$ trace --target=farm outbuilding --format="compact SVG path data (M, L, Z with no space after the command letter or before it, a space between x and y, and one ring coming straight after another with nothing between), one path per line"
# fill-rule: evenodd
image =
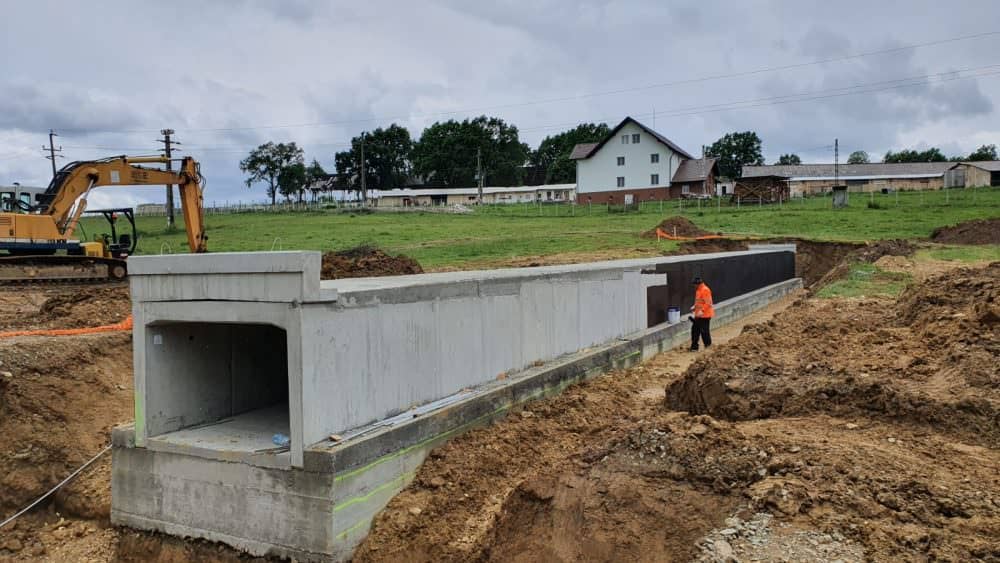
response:
M1000 186L1000 161L968 161L954 164L945 176L945 187L967 187Z
M837 166L833 164L767 165L743 167L741 181L745 182L759 178L784 179L787 184L789 195L793 197L831 192L833 185L846 185L850 192L930 190L942 189L945 173L956 164L949 162L929 162L924 163L890 163L844 164Z

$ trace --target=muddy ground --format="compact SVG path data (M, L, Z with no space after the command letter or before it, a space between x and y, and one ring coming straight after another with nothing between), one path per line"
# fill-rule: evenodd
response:
M717 347L702 356L670 351L639 367L574 387L559 397L525 406L496 426L473 431L436 450L409 487L389 505L356 555L362 561L409 560L723 560L730 549L739 559L862 560L1000 560L1000 555L986 539L1000 535L1000 456L998 449L996 311L996 291L997 265L951 276L955 264L915 264L905 244L860 245L801 243L799 271L813 285L847 256L913 272L922 284L899 299L821 301L803 296L776 305L736 325L716 331ZM111 428L132 418L131 338L126 333L0 339L0 516L7 516L48 489L106 445ZM237 561L241 555L220 545L110 528L109 457L105 458L33 512L0 531L0 560L87 561ZM0 290L0 329L73 328L120 322L130 312L126 285L105 287ZM722 385L722 394L704 391Z
M380 249L369 246L360 246L350 249L341 251L324 253L322 257L321 278L325 280L331 279L419 274L424 272L420 264L413 258L403 255L391 255Z
M934 230L930 238L936 243L949 244L1000 244L1000 218L967 221L951 226L941 227Z
M528 405L496 426L471 432L438 449L418 473L415 483L391 502L356 555L358 561L529 561L614 560L665 561L745 559L822 561L901 560L1000 561L1000 450L997 446L1000 393L997 292L1000 287L1000 263L929 279L896 299L798 299L769 319L753 318L738 336L725 334L706 355L669 352L640 367L576 386L557 398Z

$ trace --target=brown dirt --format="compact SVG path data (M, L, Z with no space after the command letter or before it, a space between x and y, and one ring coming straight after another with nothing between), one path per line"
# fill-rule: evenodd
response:
M692 254L722 252L740 251L748 249L747 241L735 239L710 239L706 240L701 240L685 241L680 243L677 250L670 254Z
M355 561L383 561L570 560L580 554L578 544L588 539L594 549L624 560L662 556L664 545L688 555L695 553L690 541L713 527L719 513L727 512L739 499L700 485L671 484L668 476L617 475L617 466L604 460L628 431L641 428L661 410L663 385L690 364L694 357L677 351L658 356L643 365L573 386L558 396L526 405L495 425L468 432L433 451L418 472L413 484L394 498L373 524L370 535L355 554ZM739 334L739 324L718 330L714 336L719 344ZM776 304L749 319L760 321L769 318L786 304ZM687 530L681 538L669 537L670 527ZM691 510L674 512L666 499ZM584 491L597 492L604 500L582 497ZM640 530L658 530L659 539ZM619 524L627 527L629 533L614 531ZM551 535L555 548L543 545ZM548 501L546 490L560 491L551 497ZM552 485L569 478L569 485ZM525 548L518 556L518 544Z
M121 283L103 286L72 285L68 286L28 287L0 291L0 331L36 329L66 329L99 326L121 322L132 312L128 284Z
M966 221L953 226L940 227L934 230L931 235L931 240L937 243L950 244L1000 244L1000 218Z
M871 243L820 242L796 239L780 239L769 242L789 242L797 245L796 264L796 275L802 278L805 286L811 289L816 289L847 275L853 262L873 263L884 256L911 256L918 248L911 242L904 240L882 240Z
M332 279L402 275L423 273L423 269L417 261L405 255L392 256L377 248L366 246L360 246L348 250L325 253L322 258L321 280Z
M722 329L715 347L700 356L670 351L641 366L575 386L556 398L531 404L492 427L475 430L437 449L418 471L414 483L395 498L374 523L370 535L355 554L356 561L668 561L713 560L721 541L741 559L764 552L795 560L998 560L1000 525L1000 345L997 303L1000 263L985 268L960 270L911 288L899 299L799 300L775 316L758 316L736 337ZM751 545L729 526L757 512L773 519L774 537Z
M715 234L705 231L683 216L674 216L663 220L655 227L641 234L642 238L653 239L657 238L656 228L659 228L669 235L683 237L694 237Z

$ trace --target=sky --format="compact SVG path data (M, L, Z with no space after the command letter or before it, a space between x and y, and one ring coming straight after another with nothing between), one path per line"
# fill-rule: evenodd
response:
M616 124L630 114L695 154L728 132L754 130L762 138L765 160L771 164L783 153L796 153L806 162L833 162L833 140L838 138L842 161L853 150L866 150L876 159L889 150L940 147L946 155L967 154L982 144L1000 143L1000 30L1000 1L954 1L944 17L940 1L883 2L662 0L609 1L569 0L453 0L344 2L312 0L104 0L98 4L36 0L5 5L5 31L0 36L4 71L0 77L0 184L48 185L52 170L41 149L53 128L65 162L126 154L156 154L160 128L173 128L184 152L202 162L206 204L266 199L263 184L248 189L237 164L255 145L294 141L332 173L335 155L362 131L398 122L418 138L423 128L438 120L494 114L519 127L521 140L535 148L542 139L585 121ZM91 208L164 200L163 188L99 188L90 197Z

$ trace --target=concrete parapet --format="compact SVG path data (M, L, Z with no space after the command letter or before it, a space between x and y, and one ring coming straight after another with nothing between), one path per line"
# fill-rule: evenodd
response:
M794 257L787 248L552 267L318 282L318 253L232 254L217 268L176 260L140 259L133 285L135 320L136 421L134 427L116 430L113 472L113 520L118 524L222 541L257 554L271 553L310 560L342 560L365 534L371 518L406 483L431 448L452 435L505 413L514 404L543 396L614 367L628 367L687 338L687 323L649 326L648 296L653 289L680 283L688 293L691 268L717 269L729 259L742 267L759 261L767 275L738 277L745 290L718 304L716 325L743 316L802 284L793 277ZM241 277L236 299L221 299L226 274ZM270 443L273 433L291 435L289 449ZM287 276L298 295L273 276ZM198 269L216 281L198 281ZM336 445L327 438L333 433L344 437ZM243 271L227 273L223 265Z

